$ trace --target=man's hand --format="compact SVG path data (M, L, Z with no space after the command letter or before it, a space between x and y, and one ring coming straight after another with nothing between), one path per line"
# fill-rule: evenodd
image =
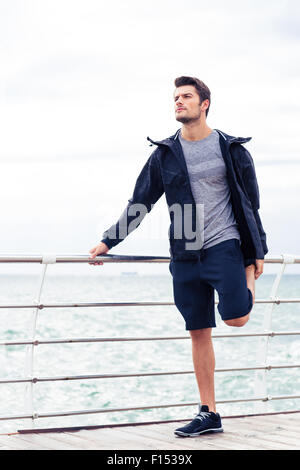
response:
M254 260L256 261L255 276L255 280L263 273L264 259L258 259Z
M90 255L91 254L89 258L93 259L98 255L102 254L106 254L109 250L109 249L105 243L101 242L99 244L90 250L89 251ZM103 265L103 261L98 261L94 262L90 262L89 264L94 265Z

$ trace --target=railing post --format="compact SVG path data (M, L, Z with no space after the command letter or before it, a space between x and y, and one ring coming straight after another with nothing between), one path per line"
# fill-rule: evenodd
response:
M267 333L272 330L272 318L279 287L280 283L282 277L287 263L294 263L295 257L292 255L282 254L283 261L279 271L273 283L270 294L271 305L266 310L263 320L263 327L262 325L263 332ZM267 369L255 372L255 396L268 396L268 388L267 384L268 374L271 372ZM256 359L258 365L263 365L267 366L268 350L269 340L270 336L267 336L260 338L257 350ZM261 402L257 402L255 408L255 412L259 413L263 413L267 412L268 404L268 400Z
M35 345L34 343L36 335L39 308L37 307L33 310L31 318L30 337L32 344L28 345L27 348L25 362L25 376L29 378L33 378L34 364L34 351ZM39 281L38 294L35 300L36 304L39 305L40 301L45 278L47 268L48 264L56 262L56 258L51 255L44 255L41 262L42 266L42 272ZM25 403L25 407L30 413L32 417L31 420L31 424L34 428L34 418L35 414L33 405L34 397L33 389L34 383L30 382L25 385L24 399Z

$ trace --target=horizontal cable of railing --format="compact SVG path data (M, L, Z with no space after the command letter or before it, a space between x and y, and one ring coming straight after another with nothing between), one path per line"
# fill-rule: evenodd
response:
M33 345L37 346L39 345L62 344L82 343L113 342L124 342L147 341L155 341L178 340L190 340L190 336L171 336L167 337L123 337L96 338L98 337L90 338L61 338L28 340L24 339L7 341L0 341L0 346L12 346ZM300 331L284 331L280 332L265 332L259 333L255 332L219 334L213 334L211 338L230 338L253 337L264 337L287 336L291 336L300 335Z
M164 302L142 302L106 302L66 303L57 303L41 304L37 303L27 304L0 304L0 309L7 309L14 308L12 309L24 308L36 308L41 310L47 308L74 308L78 307L82 308L89 307L118 307L122 306L126 307L137 306L168 306L175 305L175 303L170 301ZM284 299L274 298L276 299L259 299L255 300L256 305L260 303L266 304L270 304L291 303L300 303L300 298L296 298ZM215 301L215 304L218 304L218 301Z
M174 371L152 372L129 373L121 374L92 374L86 375L66 376L40 377L26 378L4 379L0 379L0 384L21 383L53 382L58 381L86 380L97 379L127 378L132 377L164 376L169 375L175 375L194 374L194 370L188 370L186 371ZM245 371L260 370L285 369L288 368L300 368L300 364L295 364L291 365L287 364L288 365L270 365L254 366L235 368L224 368L216 369L215 372Z
M138 411L154 409L197 406L199 402L193 402L191 403L180 403L156 405L146 405L137 407L119 408L111 408L69 411L39 413L16 415L0 416L0 420L34 419L44 418L61 417L82 415L117 412ZM255 402L260 401L264 402L276 400L282 400L299 399L300 395L283 395L279 396L266 396L249 398L217 400L215 404L228 404L232 403Z

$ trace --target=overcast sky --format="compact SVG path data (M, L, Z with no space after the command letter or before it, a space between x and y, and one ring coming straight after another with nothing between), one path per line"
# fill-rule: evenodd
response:
M135 0L110 2L98 0L0 0L0 86L1 230L1 253L30 253L85 254L101 240L103 232L119 218L131 196L137 176L152 151L146 138L161 139L173 134L181 125L174 119L173 104L174 79L181 75L197 76L209 86L212 96L207 124L229 134L253 138L246 146L254 159L260 189L261 203L260 215L266 232L270 256L288 252L300 255L299 241L300 171L299 95L300 63L300 5L298 0L235 1L165 0L146 2ZM169 255L168 230L170 220L164 195L138 229L110 253ZM89 270L103 268L87 266Z

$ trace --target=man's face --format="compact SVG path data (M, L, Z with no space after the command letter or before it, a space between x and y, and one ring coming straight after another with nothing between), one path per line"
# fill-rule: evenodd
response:
M200 105L200 98L194 86L190 85L187 85L176 88L174 95L175 117L177 121L184 123L195 121L200 119L202 112L208 107L204 104L209 101L207 100L203 101Z

